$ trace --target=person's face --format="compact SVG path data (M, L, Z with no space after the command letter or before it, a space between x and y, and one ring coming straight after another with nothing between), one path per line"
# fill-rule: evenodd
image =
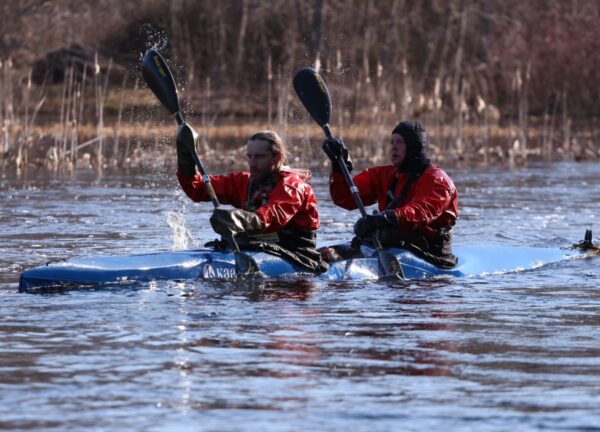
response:
M247 144L247 153L248 165L251 176L255 181L261 181L270 175L274 171L277 161L277 157L270 151L270 144L268 141L260 140L250 140Z
M406 144L402 136L399 134L394 133L391 137L391 149L392 163L397 166L401 164L404 160L406 156Z

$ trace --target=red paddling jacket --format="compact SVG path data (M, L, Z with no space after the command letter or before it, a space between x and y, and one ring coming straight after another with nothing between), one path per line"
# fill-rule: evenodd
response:
M209 176L216 195L221 203L228 204L240 209L254 212L261 220L263 227L263 233L249 238L246 246L250 249L258 249L282 257L311 271L319 273L327 270L327 264L323 262L316 248L316 231L320 225L316 198L311 186L296 173L291 171L281 170L269 180L260 185L256 185L251 181L249 172L235 172L227 175ZM178 172L177 177L185 193L194 201L210 201L200 175L189 177Z
M262 221L264 228L264 233L278 232L285 227L306 231L314 231L320 227L316 198L311 186L294 173L286 171L280 171L277 177L265 188L253 188L249 191L251 184L249 172L235 172L227 175L209 176L215 192L221 203L231 205L237 208L255 212ZM192 200L197 202L210 200L200 175L190 178L178 172L177 177L184 191Z
M394 203L393 199L399 196L408 178L409 173L399 172L394 165L371 167L353 177L364 205L378 203L379 211L384 211L390 203L398 220L400 228L419 233L432 241L443 231L451 229L458 217L458 194L453 182L445 172L435 165L430 165L410 185L401 202ZM330 193L335 204L349 210L358 208L342 174L334 171L330 178Z

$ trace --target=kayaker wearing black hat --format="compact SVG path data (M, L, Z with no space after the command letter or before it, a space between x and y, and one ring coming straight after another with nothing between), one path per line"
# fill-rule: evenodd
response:
M355 244L359 242L370 243L374 232L378 232L383 247L397 246L406 248L425 259L440 267L450 268L456 265L457 260L451 250L451 230L458 217L458 194L452 180L443 170L432 164L426 156L426 131L420 123L415 121L402 121L392 130L390 146L392 165L371 167L354 176L354 182L365 205L378 203L379 213L362 218L356 222L354 229L356 235ZM335 204L349 210L358 208L335 159L338 155L342 157L350 172L354 167L344 143L337 139L327 139L323 144L323 149L333 162L330 180L330 194Z
M253 134L248 140L246 148L249 172L235 172L225 175L210 176L211 183L220 203L232 205L235 209L231 210L216 208L210 220L214 231L225 237L234 234L241 248L253 250L260 250L279 256L312 272L319 273L327 270L327 264L321 260L320 254L316 249L316 231L319 227L319 219L316 199L312 188L307 182L310 178L310 172L306 170L295 170L286 166L286 150L283 142L276 132L265 130ZM178 168L177 176L182 188L193 201L210 201L201 176L196 174L195 165L190 152L183 142L177 142Z

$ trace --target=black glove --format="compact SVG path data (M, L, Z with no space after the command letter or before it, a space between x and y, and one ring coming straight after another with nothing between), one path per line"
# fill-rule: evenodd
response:
M239 209L229 210L218 208L214 210L214 211L210 219L210 222L215 232L225 237L241 233L255 234L262 232L263 228L260 218L255 213Z
M180 141L177 141L177 167L179 172L184 175L188 177L192 177L196 174L194 161L190 152L186 145Z
M184 175L192 178L196 174L195 165L192 155L192 149L194 148L196 135L195 131L189 126L185 124L181 127L177 136L177 161L178 171Z
M387 210L383 212L375 215L368 215L358 220L354 226L354 231L357 237L367 237L373 234L375 230L389 228L398 226L397 218L393 210Z
M334 171L341 171L337 158L341 158L347 166L349 172L352 172L354 166L352 161L349 155L348 150L346 146L342 140L334 138L329 138L324 141L322 146L324 151L330 159L332 163L332 167Z

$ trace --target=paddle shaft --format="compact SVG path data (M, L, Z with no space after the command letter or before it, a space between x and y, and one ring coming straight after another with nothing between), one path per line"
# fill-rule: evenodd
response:
M220 203L212 185L212 183L208 174L204 167L202 162L195 148L195 145L191 145L189 149L191 153L193 159L200 173L204 186L209 197L215 209L220 208ZM240 253L240 249L235 238L233 234L229 235L231 236L227 236L231 247L236 253ZM180 113L176 113L176 118L180 126L183 126L185 123ZM182 122L180 124L179 122L181 118Z
M328 139L333 139L333 135L330 128L329 124L331 109L331 101L329 93L323 80L315 69L308 67L300 70L295 74L293 81L293 85L297 95L313 119L323 130ZM379 231L377 230L373 233L372 240L378 255L381 272L384 278L399 278L404 279L402 267L396 257L388 251L384 250L379 239ZM337 155L332 163L337 163L344 177L348 187L363 218L368 216L358 190L351 176L346 164L341 155Z
M192 139L181 142L189 149L196 166L200 172L205 188L216 210L220 204L208 175L196 151L195 146L197 134L185 121L179 102L175 81L169 67L158 51L150 48L144 56L142 63L142 74L145 82L162 104L174 117L179 126L178 139L185 127L190 134ZM248 255L241 251L232 231L226 238L235 254L237 271L239 275L259 274L259 270L255 261Z
M206 171L200 158L195 148L194 144L188 146L191 153L193 159L200 173L207 192L213 204L214 208L219 208L220 204L213 187L209 176ZM186 125L186 123L181 112L177 111L174 115L177 122L180 127Z
M239 272L245 274L258 273L258 266L251 257L241 251L233 233L225 237L236 255L236 266ZM199 171L206 191L215 209L220 208L220 203L212 185L210 178L195 148L195 139L190 143L188 144L188 148ZM191 127L186 124L180 111L176 111L175 117L180 127Z
M367 213L359 193L358 189L355 185L346 164L341 156L336 156L336 161L354 198L357 205L360 211L362 217L366 217ZM329 125L327 124L322 126L323 129L328 139L334 139L334 138Z
M362 217L366 217L367 213L359 193L359 191L354 182L347 167L345 162L341 156L336 156L336 161L340 169L351 192L358 207ZM378 251L382 250L383 248L379 239L379 229L372 235L372 240L375 247ZM334 138L329 125L325 123L322 127L327 138L332 139Z

